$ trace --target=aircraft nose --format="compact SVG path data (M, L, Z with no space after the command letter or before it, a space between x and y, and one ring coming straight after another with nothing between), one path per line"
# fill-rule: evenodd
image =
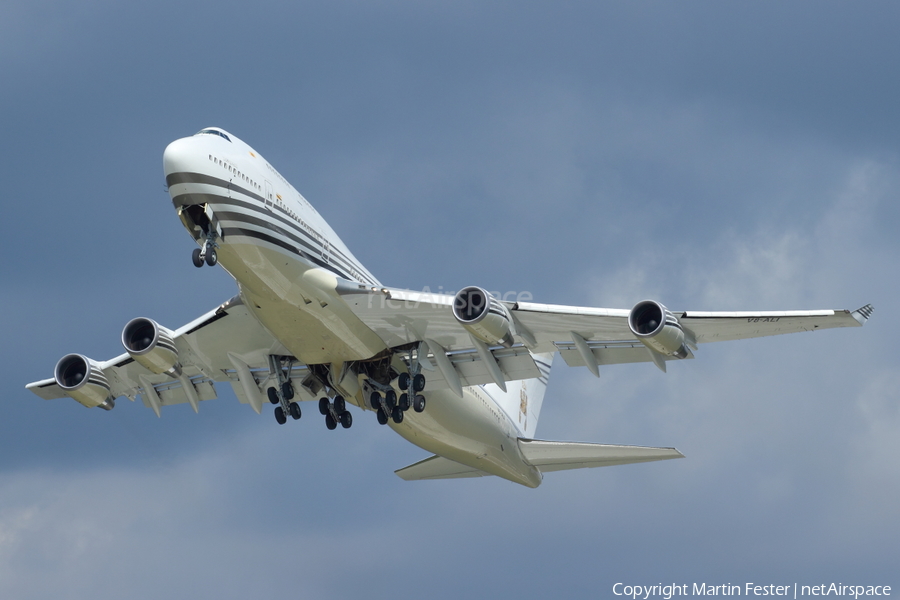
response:
M164 172L166 177L174 173L184 172L192 170L190 164L195 158L192 148L194 140L191 138L181 138L170 143L164 151L163 160Z

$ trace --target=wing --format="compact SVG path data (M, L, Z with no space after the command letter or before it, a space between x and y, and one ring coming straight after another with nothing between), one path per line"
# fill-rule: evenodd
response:
M794 311L772 312L710 312L688 311L683 313L679 320L693 332L698 343L734 340L841 327L855 327L862 326L872 314L874 308L869 304L854 311L843 310Z
M508 348L484 342L453 315L455 296L385 288L377 289L348 285L339 290L356 315L391 347L424 341L429 358L436 364L440 384L452 387L504 381L539 376L537 367L527 361L527 354L558 351L569 366L586 366L597 375L599 365L652 361L665 371L665 361L694 357L689 349L682 353L653 351L629 326L629 317L642 303L631 309L612 309L515 302L503 302L513 338L519 342ZM871 304L856 310L825 310L774 312L670 312L657 303L652 303L662 309L682 335L688 349L700 343L741 339L839 327L862 326L872 313Z
M153 409L159 417L161 407L188 402L197 410L198 402L217 398L215 383L230 383L241 403L249 403L257 413L261 411L264 395L262 391L270 378L269 356L286 356L290 354L258 321L245 307L238 296L173 332L172 339L179 368L169 373L155 373L134 359L127 353L104 362L92 363L98 373L90 377L109 387L109 396L113 398L125 396L132 400L140 395L144 404ZM70 395L59 386L54 378L28 384L27 389L47 400ZM290 364L285 367L292 370L292 378L300 382L306 374L304 366ZM87 405L103 405L98 402Z
M555 347L569 366L588 366L596 373L595 365L653 361L664 370L659 361L670 361L680 357L652 351L629 329L628 318L632 311L624 310L615 311L596 309L547 305L521 304L511 312L527 327L532 328L538 344ZM844 310L717 312L684 311L671 313L685 335L686 344L693 348L702 343L745 339L834 328L862 326L872 314L873 306L867 305L854 311ZM693 358L693 354L689 353L685 358Z

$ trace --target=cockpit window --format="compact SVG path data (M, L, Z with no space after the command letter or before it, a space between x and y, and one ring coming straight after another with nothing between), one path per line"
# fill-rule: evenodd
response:
M205 129L200 131L194 135L207 134L217 135L230 142L231 142L230 138L224 133L220 131L213 129Z

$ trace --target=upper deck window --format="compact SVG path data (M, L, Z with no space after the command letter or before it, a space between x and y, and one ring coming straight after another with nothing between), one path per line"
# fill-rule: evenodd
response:
M205 129L200 131L194 135L207 134L217 135L230 142L231 142L230 138L224 133L220 131L213 129Z

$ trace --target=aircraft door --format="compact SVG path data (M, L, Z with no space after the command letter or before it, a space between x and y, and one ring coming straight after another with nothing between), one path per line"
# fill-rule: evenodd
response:
M267 180L265 182L265 206L271 211L274 204L274 193L272 184Z

